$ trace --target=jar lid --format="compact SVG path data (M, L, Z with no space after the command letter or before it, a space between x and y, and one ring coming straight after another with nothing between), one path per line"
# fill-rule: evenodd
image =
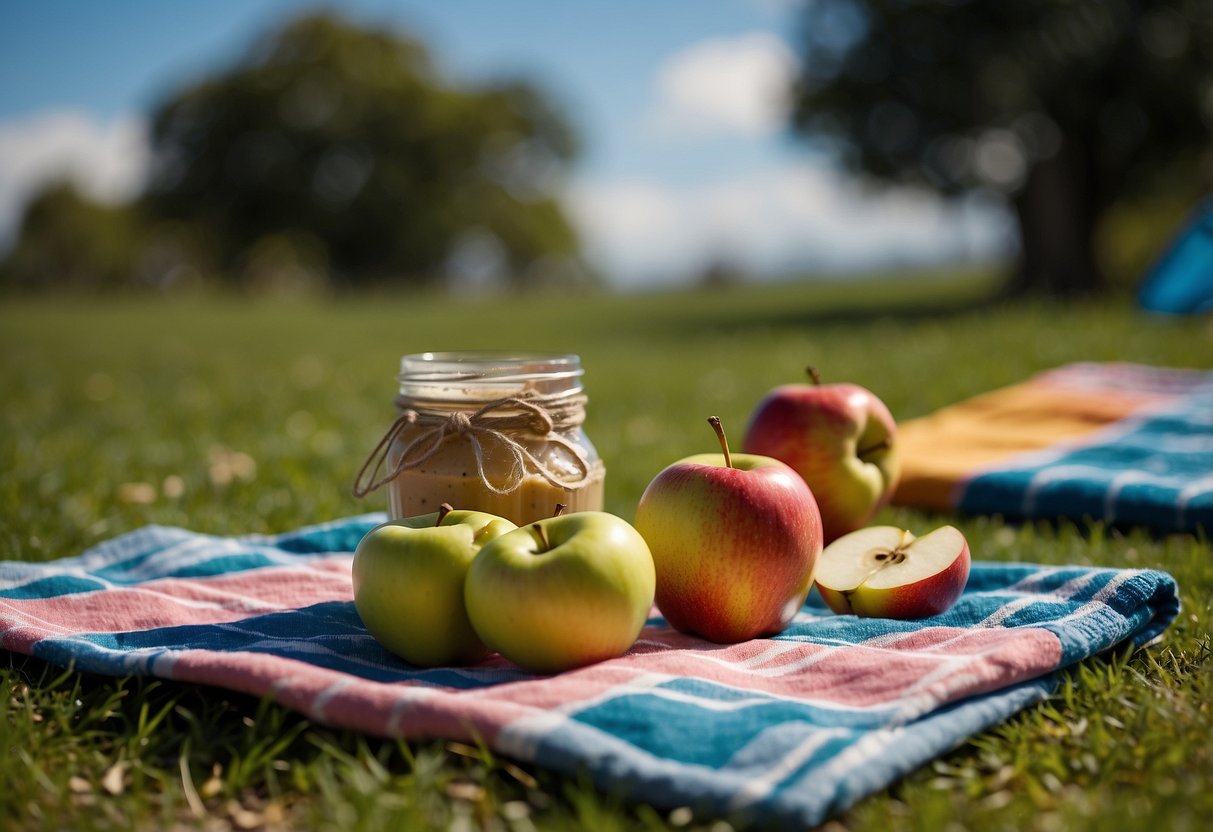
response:
M400 361L400 372L396 378L401 383L401 394L451 396L462 398L507 395L524 388L547 394L577 393L582 389L578 379L584 374L578 354L482 350L429 352L404 355Z

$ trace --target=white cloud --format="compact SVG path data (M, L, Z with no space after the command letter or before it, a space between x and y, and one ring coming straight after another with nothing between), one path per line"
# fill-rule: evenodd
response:
M711 147L723 162L718 173L689 184L662 180L659 176L605 179L582 177L566 193L566 204L584 240L587 256L619 286L627 288L656 283L673 284L693 280L712 264L725 263L757 277L930 265L1003 256L1013 244L1013 227L1004 205L990 201L946 202L927 191L906 188L864 189L858 181L809 156L792 158L777 149L778 133L787 125L790 90L798 63L788 44L772 33L752 32L733 37L700 41L668 57L653 78L653 103L647 123L659 131L644 138L651 144L637 148L638 156L651 149L653 139L715 140ZM739 174L735 160L764 157L770 161ZM772 13L796 0L770 0Z
M20 120L0 122L0 249L6 247L14 235L26 202L41 185L56 178L69 178L87 195L103 202L119 202L135 196L144 184L149 157L146 126L142 118L126 117L102 122L78 110L45 111Z
M645 181L617 182L606 183L582 183L574 185L566 199L566 204L579 231L588 257L607 272L609 277L631 283L642 282L650 277L681 271L698 258L703 242L694 233L694 225L683 212L683 195L657 182Z
M1008 244L1006 215L1000 206L975 202L949 204L923 191L902 188L867 192L843 175L805 161L772 166L744 176L679 188L653 181L577 183L566 200L585 242L588 256L623 288L654 282L671 284L690 280L713 262L727 262L758 276L814 271L841 272L994 257L1005 253Z
M796 70L796 58L787 44L775 35L764 32L753 32L730 38L711 39L699 42L670 57L660 68L657 78L657 98L650 120L662 134L674 136L723 134L747 136L767 136L783 127L787 119L789 86Z

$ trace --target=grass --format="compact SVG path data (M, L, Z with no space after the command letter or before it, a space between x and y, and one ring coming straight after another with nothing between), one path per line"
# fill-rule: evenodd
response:
M1178 366L1209 366L1213 337L1210 320L1159 321L1121 303L974 305L983 281L960 279L797 285L622 297L457 299L386 297L291 304L125 300L5 301L0 311L0 559L38 561L74 554L99 541L152 521L219 533L270 532L380 507L379 499L355 500L348 489L357 467L390 419L394 369L402 352L501 346L579 352L584 359L591 402L587 428L609 468L606 508L628 518L646 481L665 463L714 443L703 417L714 413L739 434L754 402L772 385L800 377L806 364L871 387L902 420L1071 360L1127 360ZM99 678L6 653L0 668L0 827L7 829L297 828L346 830L392 828L597 829L725 828L727 820L661 812L463 744L387 742L326 728L267 702L163 680ZM1210 624L1213 605L1213 556L1205 539L1167 537L1068 522L1008 525L995 518L955 517L980 559L1164 568L1180 582L1183 612L1159 646L1090 661L1066 673L1056 696L970 741L827 824L834 829L1197 829L1213 818ZM918 528L938 518L888 508L881 519Z

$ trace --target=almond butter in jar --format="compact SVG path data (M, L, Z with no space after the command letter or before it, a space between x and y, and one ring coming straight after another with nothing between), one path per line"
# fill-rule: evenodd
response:
M488 352L438 352L406 355L401 358L398 395L395 400L398 416L360 471L353 491L360 497L386 484L389 514L393 519L432 513L445 502L458 509L483 511L506 518L519 525L552 516L558 504L565 504L567 512L603 509L605 468L583 428L587 401L582 385L583 370L578 356L563 354Z

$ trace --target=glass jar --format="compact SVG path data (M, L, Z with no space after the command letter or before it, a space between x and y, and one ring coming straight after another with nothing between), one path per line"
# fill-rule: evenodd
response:
M519 525L554 515L558 503L568 512L603 509L605 467L583 428L587 400L582 385L583 368L577 355L489 352L439 352L406 355L401 358L397 407L398 416L360 471L354 490L360 497L386 484L389 514L393 519L435 512L445 502L454 508L483 511L507 518ZM371 482L362 484L369 467ZM381 465L386 473L376 480Z

